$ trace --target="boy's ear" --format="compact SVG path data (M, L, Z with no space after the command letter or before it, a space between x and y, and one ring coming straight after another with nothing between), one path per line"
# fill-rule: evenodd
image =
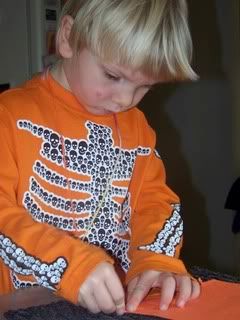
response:
M70 33L72 28L73 22L74 22L72 17L68 15L67 15L63 17L57 34L56 44L57 50L61 57L64 58L71 58L73 54L73 51L69 42Z

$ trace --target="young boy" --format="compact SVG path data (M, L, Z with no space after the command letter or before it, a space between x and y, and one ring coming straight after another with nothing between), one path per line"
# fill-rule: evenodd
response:
M135 106L155 83L173 80L195 79L195 75L189 64L191 53L191 40L187 23L187 8L184 0L68 0L63 8L56 43L60 59L50 70L26 83L23 87L10 90L0 96L0 249L0 294L7 293L19 288L38 285L54 290L57 294L94 312L116 312L122 315L125 310L134 311L152 287L161 287L160 309L166 310L176 294L176 305L182 307L189 299L196 298L200 291L199 284L189 276L182 262L179 258L183 229L178 197L166 186L164 166L155 148L155 135L143 115ZM118 265L125 273L124 279L120 280L117 270ZM123 287L126 283L127 289L126 300Z

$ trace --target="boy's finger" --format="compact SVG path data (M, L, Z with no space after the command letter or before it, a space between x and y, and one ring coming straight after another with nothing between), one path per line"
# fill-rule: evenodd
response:
M142 277L140 277L139 280L135 286L134 289L131 294L128 301L127 306L128 311L132 312L135 311L140 303L148 293L150 289L152 286L152 282L149 281L149 279Z
M116 308L116 313L119 315L123 315L125 312L125 299L124 297L122 298L114 301Z
M99 283L96 287L94 291L94 296L100 310L105 313L108 314L112 313L116 311L116 306L107 288L104 283Z
M118 315L122 315L125 311L125 296L123 288L121 282L116 273L113 273L111 277L108 277L105 281L106 286L109 292L116 307L116 311Z
M201 291L201 287L198 281L196 280L192 280L192 288L191 299L195 299L199 296Z
M81 298L80 305L86 308L91 312L95 314L100 312L101 311L99 307L93 294L86 290L82 295Z
M161 285L161 292L160 305L160 309L163 310L167 310L170 304L173 299L176 288L176 282L174 278L170 275L163 278Z
M130 281L127 287L127 292L128 296L127 297L127 301L129 301L129 299L131 296L131 295L133 292L138 282L139 278L139 276L136 277Z
M180 276L178 280L178 290L176 298L176 305L181 308L184 307L185 303L190 299L192 290L192 285L190 277L186 276Z

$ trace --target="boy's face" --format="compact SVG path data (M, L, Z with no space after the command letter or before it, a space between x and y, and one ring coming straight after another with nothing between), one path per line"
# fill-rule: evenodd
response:
M126 67L123 67L113 63L105 63L101 61L96 57L87 49L83 49L79 54L63 59L63 68L64 72L61 73L61 79L57 79L64 85L64 87L71 91L86 109L88 111L93 114L100 115L115 113L124 111L136 106L143 97L156 82L156 81L145 76L141 72L132 70Z

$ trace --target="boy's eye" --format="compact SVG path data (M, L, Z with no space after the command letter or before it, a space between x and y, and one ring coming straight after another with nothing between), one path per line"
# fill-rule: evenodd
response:
M120 79L121 78L117 76L110 73L106 71L104 73L107 78L114 81L119 81Z

